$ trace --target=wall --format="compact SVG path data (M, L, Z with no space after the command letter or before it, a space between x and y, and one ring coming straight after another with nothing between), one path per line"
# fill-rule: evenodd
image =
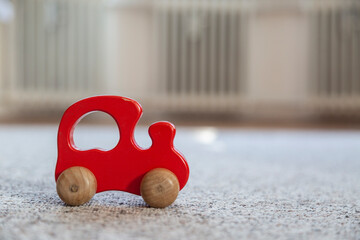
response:
M249 20L249 73L248 78L250 98L257 101L278 103L285 102L291 103L296 102L301 102L306 96L306 83L309 76L307 74L307 60L308 56L307 52L308 46L307 44L308 32L305 15L298 12L279 11L281 12L263 13L258 13Z

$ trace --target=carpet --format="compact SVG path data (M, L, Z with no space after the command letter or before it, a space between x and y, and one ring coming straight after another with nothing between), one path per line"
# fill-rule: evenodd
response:
M115 191L96 194L90 202L82 206L72 207L65 206L56 193L54 174L57 155L56 143L57 125L0 125L0 239L195 239L360 239L360 131L275 130L195 127L178 127L174 145L187 157L190 168L190 178L188 184L180 193L174 204L164 209L156 209L146 206L141 197ZM92 145L92 141L111 146L118 137L110 126L88 126L79 127L76 140L85 147ZM140 145L145 147L151 144L146 127L137 127L135 135Z

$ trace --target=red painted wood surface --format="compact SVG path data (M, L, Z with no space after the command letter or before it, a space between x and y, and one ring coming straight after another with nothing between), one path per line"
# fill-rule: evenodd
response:
M147 149L140 148L135 141L134 136L134 129L138 121L142 114L142 109L139 103L131 99L118 96L96 96L81 100L70 106L64 114L60 123L58 134L58 158L55 173L55 181L62 172L68 168L75 166L80 166L88 168L95 176L97 180L97 192L112 190L118 190L140 195L140 184L143 177L150 170L156 168L165 168L173 172L178 178L181 190L187 182L189 175L189 167L183 155L174 148L173 143L176 131L174 125L168 122L158 122L151 125L149 129L149 133L152 140L152 146ZM113 149L106 151L98 149L92 149L83 151L76 148L73 138L73 132L76 125L85 115L94 111L101 111L109 114L114 118L118 126L120 133L120 139L117 145Z

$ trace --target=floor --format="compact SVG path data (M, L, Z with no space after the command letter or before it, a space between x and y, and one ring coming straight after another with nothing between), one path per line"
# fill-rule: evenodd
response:
M140 197L120 192L109 192L97 194L89 203L79 207L69 207L64 205L58 197L55 189L54 172L57 154L56 143L57 125L0 125L0 239L200 239L360 239L360 131L348 130L302 130L250 129L198 127L178 127L175 145L187 157L191 172L188 184L180 193L175 203L166 209L155 209L147 207ZM76 142L80 148L91 147L92 144L110 147L116 142L116 130L108 126L84 126L76 130ZM138 127L135 134L140 145L145 147L151 144L145 127Z

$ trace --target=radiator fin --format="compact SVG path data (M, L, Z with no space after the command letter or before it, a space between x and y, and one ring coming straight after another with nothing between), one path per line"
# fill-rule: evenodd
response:
M164 4L158 4L155 14L158 33L157 46L159 50L158 59L158 93L170 97L175 96L192 97L201 96L204 100L207 96L213 100L235 97L239 97L244 93L245 67L245 35L247 13L240 10L230 4L214 1L195 1L182 3L181 1L159 1ZM216 103L221 104L221 100Z
M100 44L102 18L101 1L86 0L14 0L16 12L15 28L17 77L11 81L11 87L9 94L15 98L29 96L29 100L34 99L52 100L57 101L55 97L44 97L53 94L57 95L60 104L64 103L61 98L69 97L74 98L99 92L100 88L101 61Z
M316 31L314 36L317 40L314 55L316 60L314 63L315 77L314 79L315 83L314 94L321 98L356 98L360 97L360 7L343 9L341 8L329 8L319 10L314 16Z

